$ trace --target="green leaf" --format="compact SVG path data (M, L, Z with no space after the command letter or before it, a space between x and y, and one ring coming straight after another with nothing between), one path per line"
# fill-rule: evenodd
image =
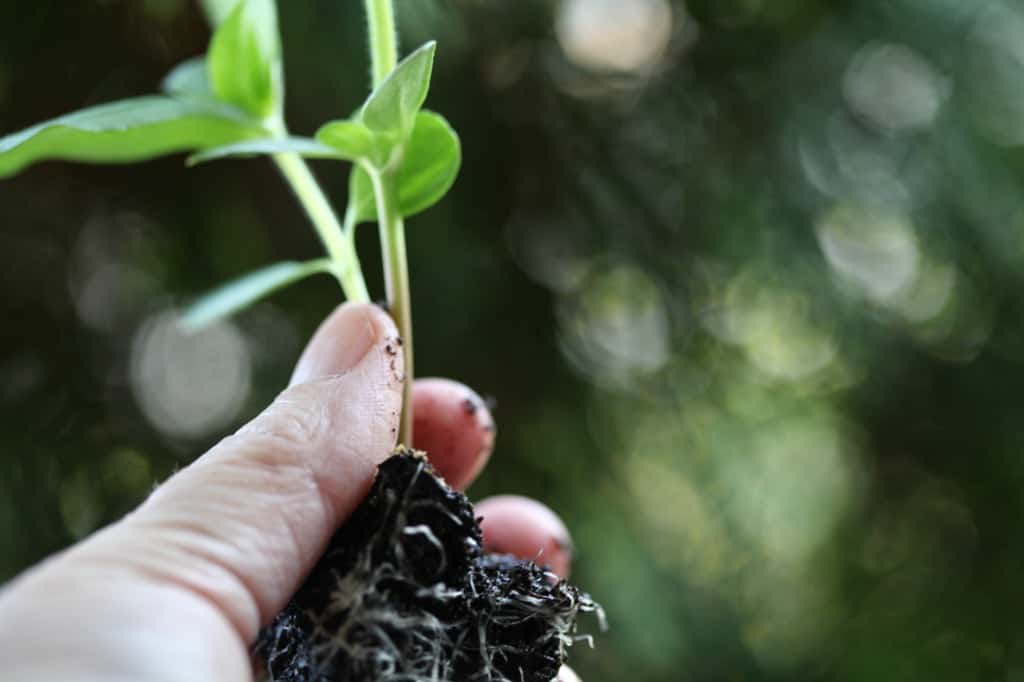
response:
M316 134L316 140L337 150L349 159L367 158L373 156L377 142L373 133L367 126L357 121L342 120L328 123L321 127Z
M436 43L432 41L424 45L404 59L368 98L360 113L360 119L370 129L376 132L400 131L404 133L409 131L414 124L416 115L425 101L429 87L435 51Z
M185 98L203 98L208 99L213 97L208 75L208 66L205 57L197 57L183 62L175 67L165 78L162 84L162 90L169 95Z
M347 158L335 149L309 138L293 137L285 138L268 138L247 140L211 148L190 156L187 160L187 165L192 166L214 160L231 157L249 157L290 152L295 153L307 158L323 158L343 160Z
M238 106L261 120L278 111L281 99L281 51L274 0L242 0L215 32L208 53L209 80L213 91L220 100Z
M461 164L461 148L458 136L445 119L438 114L428 111L422 111L417 114L411 136L405 148L401 166L398 172L398 195L399 211L404 218L429 208L443 197L454 183ZM358 167L353 170L350 181L350 193L355 199L355 209L358 222L369 222L378 219L372 183L364 168Z
M204 295L186 309L179 321L181 328L189 332L194 332L222 318L232 315L267 295L283 287L314 274L331 272L331 263L329 259L319 259L303 263L293 262L283 262L266 267L243 276Z
M192 100L177 100L161 96L147 96L100 105L63 116L0 139L0 178L12 175L34 162L53 159L108 163L119 163L139 161L181 151L201 149L237 141L263 133L238 111L222 104Z

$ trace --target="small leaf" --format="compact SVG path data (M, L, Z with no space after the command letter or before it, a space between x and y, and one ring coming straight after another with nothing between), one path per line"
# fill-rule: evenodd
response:
M208 76L208 66L205 57L197 57L183 62L175 67L165 78L162 84L162 90L169 95L188 98L192 97L209 99L213 97Z
M211 148L192 155L187 160L187 165L192 166L218 159L233 157L249 157L291 152L296 153L306 158L324 158L344 160L346 157L333 148L322 144L313 139L296 137L286 138L268 138L247 140Z
M140 161L175 152L207 148L245 139L262 133L240 112L223 104L191 100L177 100L160 96L149 96L120 101L89 108L48 121L0 139L0 178L12 175L34 162L52 159L113 163Z
M403 217L408 217L429 208L443 197L455 181L461 164L461 146L457 135L445 119L438 114L428 111L422 111L417 114L412 134L406 145L401 167L398 172L398 196L399 210ZM358 167L353 170L350 182L350 194L355 197L355 209L358 222L376 221L377 213L372 183L365 169Z
M413 127L416 114L424 104L429 87L436 45L433 41L424 45L404 59L368 98L360 113L361 120L371 130L380 132L397 131L407 132Z
M179 321L181 328L189 332L198 331L209 324L241 310L267 295L294 282L314 274L331 272L331 262L326 258L302 263L294 262L284 262L272 265L245 275L210 292L201 297L186 309Z
M321 127L316 134L316 140L337 150L349 159L367 158L374 154L376 142L373 132L365 125L357 121L342 120L328 123Z
M399 204L403 216L409 216L420 212L438 202L454 184L461 165L461 147L459 137L445 118L436 113L422 110L417 115L412 135L406 146L399 176Z
M242 0L215 32L208 53L209 80L213 91L220 100L235 105L261 119L273 114L281 100L280 83L281 53L274 0Z

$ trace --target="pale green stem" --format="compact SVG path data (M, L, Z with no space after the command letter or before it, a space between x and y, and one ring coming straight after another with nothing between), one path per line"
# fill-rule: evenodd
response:
M382 172L369 164L364 164L373 184L376 203L388 304L404 345L404 395L398 439L400 444L413 445L411 393L413 380L413 345L410 294L403 219L398 209L397 180L392 172ZM378 87L397 66L397 37L392 0L364 0L368 21L373 83L374 88Z
M237 4L237 0L201 0L201 4L211 25L215 28L224 21Z
M403 219L397 208L397 181L392 173L383 173L367 164L365 167L373 184L378 216L378 222L382 249L387 298L390 310L403 341L404 353L404 386L403 407L399 431L399 443L412 444L412 406L411 399L413 380L413 347L410 290L408 273Z
M363 303L370 301L353 241L346 237L343 229L315 178L303 159L296 153L280 153L273 155L274 161L292 188L311 220L327 251L346 297L349 301Z
M356 204L354 200L355 196L351 196L343 218L343 232L349 244L350 249L354 254L356 251L355 239L356 227ZM354 167L352 172L355 172Z
M369 27L369 36L372 66L371 70L374 88L381 84L396 66L398 53L397 42L397 35L392 0L365 0L365 4Z

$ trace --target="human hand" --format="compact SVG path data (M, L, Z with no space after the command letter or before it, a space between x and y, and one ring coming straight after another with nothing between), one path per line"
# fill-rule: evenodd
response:
M261 415L164 483L135 512L19 576L0 591L0 652L5 678L22 682L73 680L84 682L246 682L253 679L249 648L259 629L281 610L321 554L334 530L364 498L379 463L393 450L401 396L401 349L392 320L374 305L344 305L325 321L300 359L290 385ZM493 443L493 423L486 407L468 388L448 380L428 379L415 383L414 402L416 447L428 452L437 470L455 487L464 488L476 477L488 459ZM532 500L505 495L480 502L485 548L529 558L540 556L557 574L567 575L570 558L568 531L552 512ZM578 679L564 668L559 680Z

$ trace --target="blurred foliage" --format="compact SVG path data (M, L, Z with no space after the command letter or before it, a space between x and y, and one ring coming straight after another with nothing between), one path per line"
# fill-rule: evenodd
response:
M462 380L498 398L501 435L493 464L472 492L533 494L560 511L576 534L578 581L606 604L612 628L594 651L576 650L573 660L587 681L812 680L1015 680L1024 678L1020 616L1024 466L1024 312L1017 296L1024 270L1024 8L1009 0L540 0L401 0L403 44L440 41L430 108L444 112L463 137L465 167L451 197L412 222L409 235L419 370ZM0 579L131 509L160 480L258 410L283 385L305 338L339 298L333 282L310 280L201 337L182 339L169 323L168 310L224 279L277 258L310 258L319 248L295 202L266 162L224 162L186 171L178 158L127 168L46 164L0 186L0 443ZM0 131L7 132L84 105L151 91L170 66L205 49L208 34L198 9L184 0L0 1ZM291 127L303 135L361 102L367 75L358 2L281 3ZM360 234L367 273L379 271L373 229ZM330 191L340 206L346 187L337 172Z

